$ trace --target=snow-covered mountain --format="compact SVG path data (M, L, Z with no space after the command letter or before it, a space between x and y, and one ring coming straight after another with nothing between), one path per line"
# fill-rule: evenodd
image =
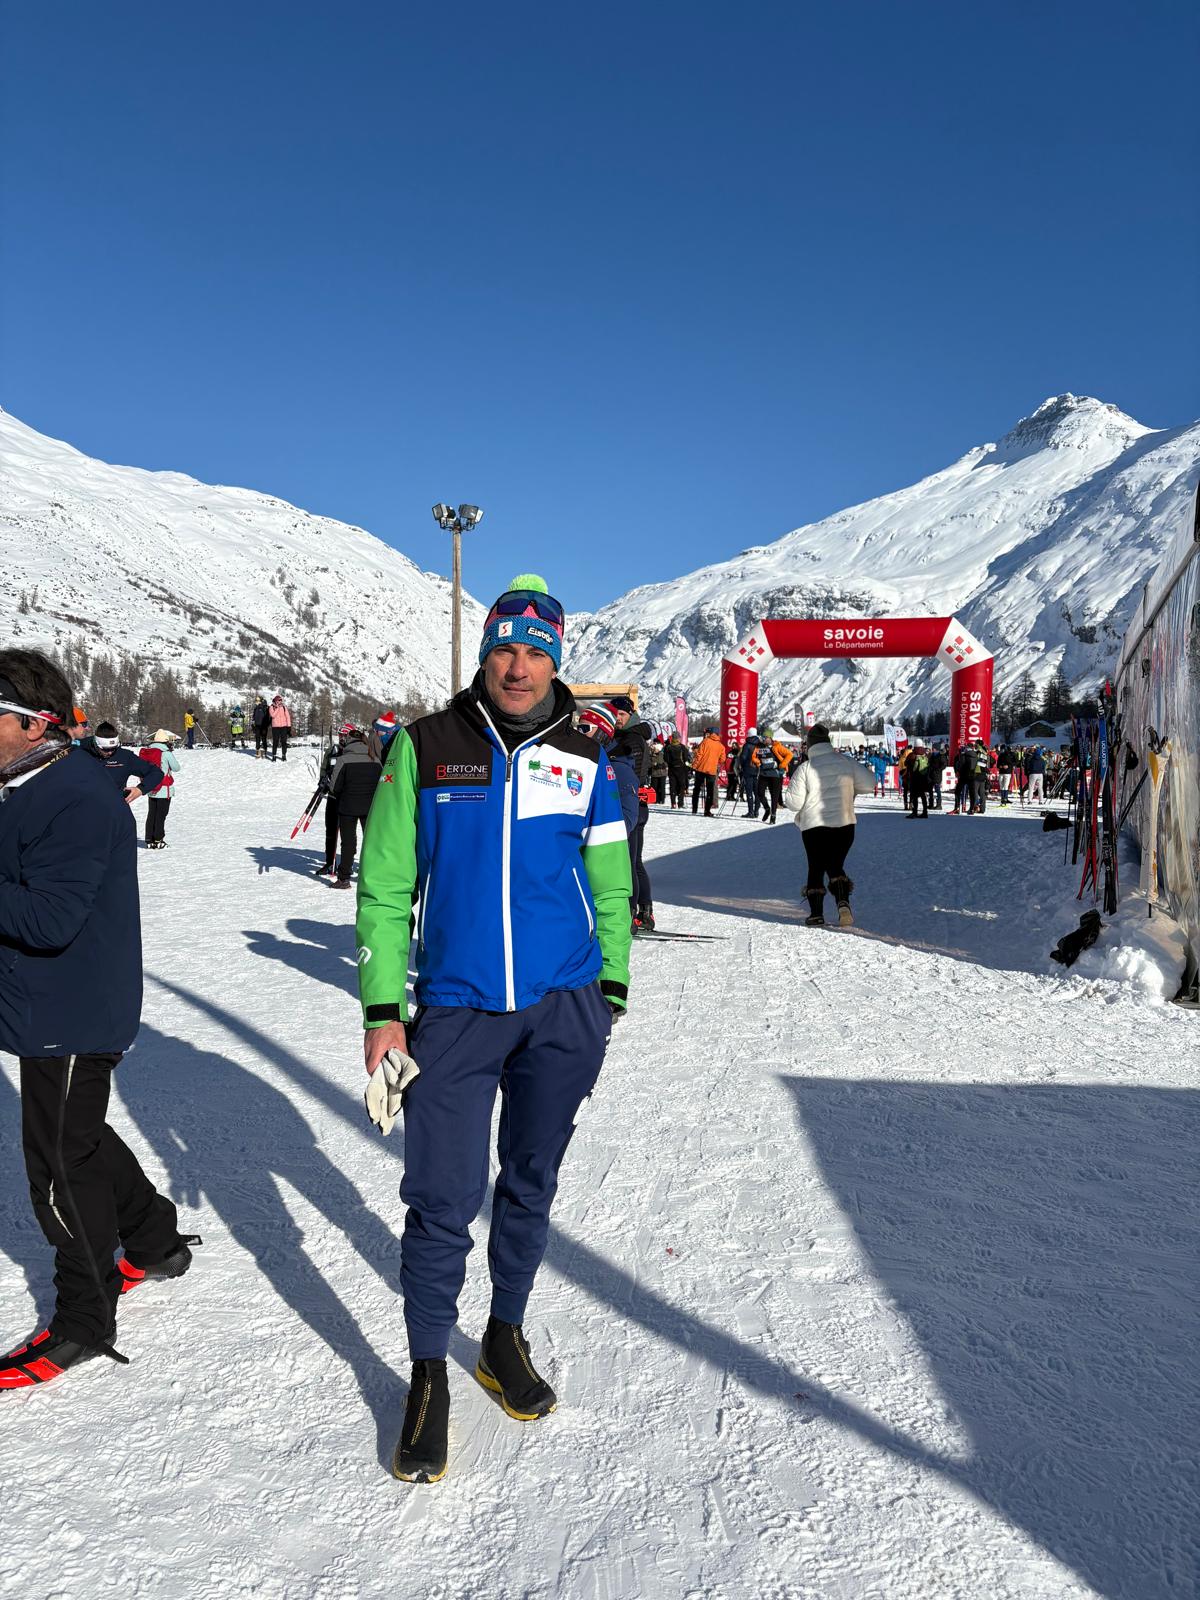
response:
M594 614L568 620L568 672L577 678L638 681L648 710L666 715L673 692L684 691L695 710L716 710L722 656L765 616L819 618L954 614L995 653L997 694L1010 690L1026 668L1042 686L1060 664L1079 694L1089 691L1114 663L1125 624L1163 549L1188 511L1200 466L1200 425L1153 432L1109 404L1068 394L1049 399L996 443L978 446L940 473L673 581L637 588ZM948 702L948 679L936 662L880 661L776 661L762 676L759 717L778 721L802 707L838 720L936 708Z
M107 465L0 412L0 617L6 642L37 648L76 640L121 659L135 655L146 669L174 669L181 681L213 700L277 688L299 697L327 687L335 698L348 691L390 703L443 701L449 690L451 586L362 529L306 512L278 499L246 489L210 486L181 474ZM477 601L464 597L464 638L476 637L484 619Z

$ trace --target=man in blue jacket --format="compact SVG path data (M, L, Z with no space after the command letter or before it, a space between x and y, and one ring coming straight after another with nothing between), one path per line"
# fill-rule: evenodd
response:
M57 1306L48 1328L0 1357L0 1389L23 1388L52 1380L80 1361L101 1353L123 1362L112 1345L119 1294L150 1277L177 1277L190 1265L189 1241L179 1237L175 1205L154 1190L135 1157L105 1120L112 1071L139 1027L142 980L135 833L130 811L94 753L68 744L72 695L58 668L34 651L0 650L0 1050L19 1056L24 1152L35 1216L56 1253Z
M629 976L629 852L614 772L600 747L572 727L575 700L556 677L562 649L564 610L535 573L515 578L488 613L475 680L440 713L420 718L393 738L372 807L361 859L356 926L369 1106L384 1132L402 1108L405 1128L401 1278L412 1368L410 1393L392 1472L406 1482L435 1482L447 1471L449 1395L446 1361L475 1220L487 1190L494 1100L501 1096L498 1157L488 1251L493 1299L474 1374L516 1421L534 1423L556 1408L555 1391L537 1371L522 1321L544 1252L560 1167L581 1107L597 1082L615 1014L625 1009ZM417 1015L409 1017L406 986L414 930Z
M94 735L80 742L81 747L97 756L127 802L131 803L142 796L154 793L164 781L166 775L163 769L142 758L130 749L120 745L118 729L111 723L106 721L98 725Z

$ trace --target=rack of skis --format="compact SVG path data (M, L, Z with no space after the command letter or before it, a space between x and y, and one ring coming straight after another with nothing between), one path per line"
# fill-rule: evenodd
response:
M1169 741L1148 728L1146 735L1147 749L1141 754L1126 737L1111 684L1106 682L1101 693L1098 716L1072 718L1074 787L1070 795L1072 862L1082 867L1078 899L1089 890L1108 915L1116 912L1119 898L1118 838L1143 787L1150 783L1150 846L1143 859L1142 883L1151 916L1158 891L1157 836L1158 801L1170 749ZM1131 775L1141 768L1140 774L1130 788Z

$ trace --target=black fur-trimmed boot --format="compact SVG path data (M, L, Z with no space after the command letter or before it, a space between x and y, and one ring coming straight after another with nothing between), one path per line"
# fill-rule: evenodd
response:
M475 1375L483 1386L500 1397L503 1408L510 1417L523 1422L538 1420L556 1408L556 1396L552 1388L535 1370L530 1359L529 1345L520 1326L503 1322L490 1315L482 1342Z
M838 919L840 927L850 927L855 925L849 899L855 885L847 876L843 874L829 879L829 886L838 908Z
M413 1362L409 1393L401 1436L394 1453L392 1464L393 1476L402 1481L420 1483L436 1483L446 1475L448 1461L449 1393L446 1360L418 1360Z
M825 892L823 888L815 888L809 887L804 890L810 906L810 914L805 920L805 926L825 926L825 920L823 911Z

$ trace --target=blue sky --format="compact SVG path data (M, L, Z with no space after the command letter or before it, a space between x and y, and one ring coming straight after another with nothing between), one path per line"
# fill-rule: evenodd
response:
M448 542L428 513L435 499L476 500L487 514L464 554L467 585L486 602L515 570L541 569L570 608L592 608L638 583L673 576L935 470L1061 390L1098 394L1153 426L1177 426L1199 413L1196 79L1200 9L1179 3L807 4L401 5L270 0L191 7L65 0L0 12L0 403L30 424L102 458L256 487L371 529L425 565L448 571Z

